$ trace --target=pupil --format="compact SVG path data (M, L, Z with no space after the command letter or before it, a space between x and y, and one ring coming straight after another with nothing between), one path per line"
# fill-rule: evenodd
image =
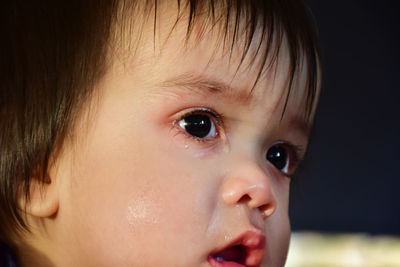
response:
M184 119L185 129L188 133L194 136L199 138L203 138L207 136L209 133L211 129L211 123L210 118L204 115L196 114L198 115L191 115L187 117Z
M280 170L284 169L287 163L287 154L286 150L282 147L278 146L274 146L270 148L267 153L267 160L271 162L276 168Z

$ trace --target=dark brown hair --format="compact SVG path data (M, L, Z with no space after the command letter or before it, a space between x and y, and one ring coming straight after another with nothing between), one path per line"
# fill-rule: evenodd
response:
M114 50L118 42L118 27L124 20L140 30L146 18L154 18L154 34L156 30L158 7L162 1L152 0L125 1L109 0L83 1L79 0L63 1L43 1L29 2L18 0L11 0L3 3L0 13L0 36L2 36L0 54L0 221L0 238L10 244L12 233L16 234L19 230L28 228L24 221L23 212L24 207L18 207L18 199L22 196L29 198L29 191L32 178L44 182L50 158L54 156L60 148L84 102L90 96L95 84L107 70L108 63L107 58L112 58ZM177 0L177 22L184 14L188 17L187 30L187 38L191 35L193 27L198 23L204 28L222 25L222 39L224 47L233 49L234 44L244 40L242 52L242 63L247 55L251 45L257 45L256 54L261 55L262 63L259 72L259 78L268 66L267 56L277 55L283 38L287 38L290 57L290 67L288 77L287 103L294 79L302 60L305 60L307 68L307 99L305 109L305 113L308 118L316 100L319 53L317 48L315 31L308 12L302 3L296 0L219 0ZM238 30L244 25L244 32ZM139 36L141 32L131 32ZM273 42L275 49L271 51Z

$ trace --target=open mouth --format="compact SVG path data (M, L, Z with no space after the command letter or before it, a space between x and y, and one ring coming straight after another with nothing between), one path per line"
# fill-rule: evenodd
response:
M210 254L208 258L208 261L212 267L259 267L264 257L265 240L265 236L253 231L248 231L242 235L236 240L232 242L225 247Z
M246 266L246 249L244 246L240 245L235 245L237 246L230 247L214 254L210 255L210 261L214 261L213 265L220 267L239 267Z

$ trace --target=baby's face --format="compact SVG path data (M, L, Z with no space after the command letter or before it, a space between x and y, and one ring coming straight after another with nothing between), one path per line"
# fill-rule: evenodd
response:
M211 33L198 42L191 40L188 47L184 47L185 28L178 26L167 41L154 43L151 29L144 37L135 57L116 61L99 85L91 106L78 123L74 142L66 147L53 174L60 189L60 207L57 216L48 229L54 236L53 260L61 266L208 266L216 267L241 266L283 266L287 252L290 233L288 210L290 176L296 164L296 152L301 154L308 142L306 126L300 119L303 89L294 87L283 120L281 116L286 96L288 53L282 48L277 67L262 76L250 95L258 71L257 66L248 68L246 63L236 72L239 60L234 53L231 59L220 49L216 49L217 38Z

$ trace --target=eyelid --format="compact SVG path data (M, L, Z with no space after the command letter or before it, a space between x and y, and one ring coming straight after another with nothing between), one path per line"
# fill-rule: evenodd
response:
M222 115L219 114L211 109L207 108L199 107L197 108L191 108L187 111L183 111L183 114L175 121L179 121L182 119L191 115L200 114L205 114L210 115L216 120L215 122L219 125L223 124L222 123Z
M207 141L213 140L219 136L221 136L221 131L223 130L224 126L223 124L224 118L222 114L217 112L212 109L203 107L194 107L192 108L186 109L180 112L178 119L174 120L173 125L180 128L179 123L184 118L192 115L201 114L209 115L211 120L215 123L217 134L218 135L214 138L198 138L187 133L183 130L181 131L184 132L187 136L187 137L200 141L206 142Z

